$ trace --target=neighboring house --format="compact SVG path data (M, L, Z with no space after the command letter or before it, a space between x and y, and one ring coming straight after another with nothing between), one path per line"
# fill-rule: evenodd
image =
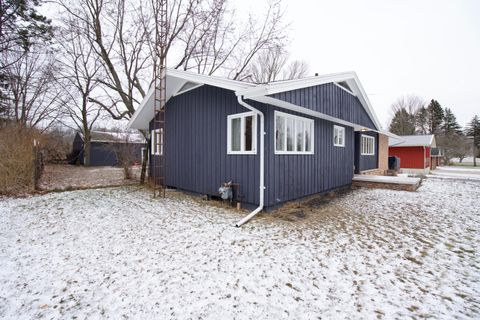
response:
M435 170L437 166L439 166L443 165L444 161L444 150L440 148L431 148L430 152L431 158L431 163L430 168L431 170Z
M146 151L146 143L144 137L140 134L112 132L92 131L91 133L90 166L117 166L118 162L116 153L119 150L127 150L124 148L128 148L128 151L132 153L132 158L134 163L141 163L142 159L142 149ZM84 152L84 141L81 133L77 132L73 140L72 151L69 161L70 164L79 164L83 165L85 163Z
M388 138L382 136L387 133L381 130L379 122L355 73L350 72L258 85L211 76L206 76L178 70L167 70L167 95L165 133L154 126L153 87L148 93L129 123L130 128L149 129L155 138L151 139L153 163L157 157L166 157L166 185L200 194L217 195L220 184L231 181L239 185L238 200L246 204L270 207L292 200L319 193L323 193L350 185L354 174L378 169L380 165L387 167ZM379 139L384 142L384 158L379 162ZM150 174L157 178L155 172L150 169Z
M393 138L389 139L389 156L395 156L400 158L400 166L401 172L420 174L424 175L429 173L432 163L432 157L431 152L432 148L436 148L435 135L410 135L408 136L400 136L403 140L403 141Z

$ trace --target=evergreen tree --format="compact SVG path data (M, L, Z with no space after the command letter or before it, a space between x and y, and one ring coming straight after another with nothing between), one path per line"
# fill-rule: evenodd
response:
M14 45L19 45L23 50L28 51L33 41L49 40L52 35L51 21L37 12L37 7L42 4L42 0L2 0L0 3L0 52L2 53L11 50Z
M409 113L405 108L402 108L396 111L389 128L389 131L395 134L400 135L411 135L415 134L415 115Z
M443 124L444 113L442 108L438 101L432 99L427 108L428 115L427 120L428 133L431 134L436 134L441 128L442 122Z
M468 123L465 132L465 134L473 138L473 152L474 166L476 166L476 157L478 157L478 151L480 148L480 117L476 114L473 119Z
M423 135L427 134L428 130L427 123L428 113L426 108L422 106L422 107L418 109L415 115L416 132Z
M445 108L443 123L444 124L440 127L442 128L442 133L447 136L451 136L455 134L462 134L461 128L457 121L455 116L451 110L450 108Z

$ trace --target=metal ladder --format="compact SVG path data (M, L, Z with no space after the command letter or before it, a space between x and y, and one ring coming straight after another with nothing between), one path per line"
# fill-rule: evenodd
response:
M167 0L153 0L156 20L155 27L155 42L156 56L154 60L154 83L155 87L154 94L154 119L153 124L155 137L151 137L155 142L152 160L154 183L154 197L158 196L165 197L166 185L166 162L165 151L166 117L166 48L168 27L167 6Z

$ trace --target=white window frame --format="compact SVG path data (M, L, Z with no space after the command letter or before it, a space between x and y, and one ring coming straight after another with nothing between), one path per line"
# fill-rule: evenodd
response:
M245 112L243 113L233 114L227 116L227 154L232 155L251 155L257 153L257 117L254 112ZM241 151L233 151L232 149L231 140L232 136L231 127L232 120L239 118L241 119L240 131L241 129L240 135L241 139L240 143ZM245 150L245 118L251 116L252 116L252 150Z
M159 128L161 129L157 129L151 130L151 155L163 155L163 128Z
M273 136L274 152L275 155L314 155L314 141L315 131L314 120L312 119L294 115L278 111L274 111L274 132ZM297 151L297 139L296 130L297 126L295 121L298 121L304 121L304 128L307 124L311 129L311 135L310 139L311 149L310 151ZM285 131L284 136L284 146L285 150L277 150L276 136L277 126L277 116L283 117L285 120L284 127ZM294 120L294 124L293 127L294 131L293 136L293 151L287 151L287 134L286 130L287 126L287 119L291 119ZM303 143L303 149L305 150L306 139L305 138L305 130L304 130Z
M345 127L340 126L336 125L334 125L334 129L333 140L334 146L339 147L345 147ZM337 130L339 134L338 133L339 137L341 132L342 142L343 143L336 143L335 140L335 133Z
M360 145L361 151L361 155L375 155L375 137L367 135L363 135L362 133L361 138ZM372 150L371 154L369 151L368 153L368 141L371 141Z

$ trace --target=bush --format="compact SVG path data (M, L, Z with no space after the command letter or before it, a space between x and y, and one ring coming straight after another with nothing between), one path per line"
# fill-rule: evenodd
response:
M0 127L0 194L21 194L34 191L42 170L43 166L40 159L38 158L39 154L34 146L34 141L40 142L40 136L36 131L29 129L21 128L14 126Z

